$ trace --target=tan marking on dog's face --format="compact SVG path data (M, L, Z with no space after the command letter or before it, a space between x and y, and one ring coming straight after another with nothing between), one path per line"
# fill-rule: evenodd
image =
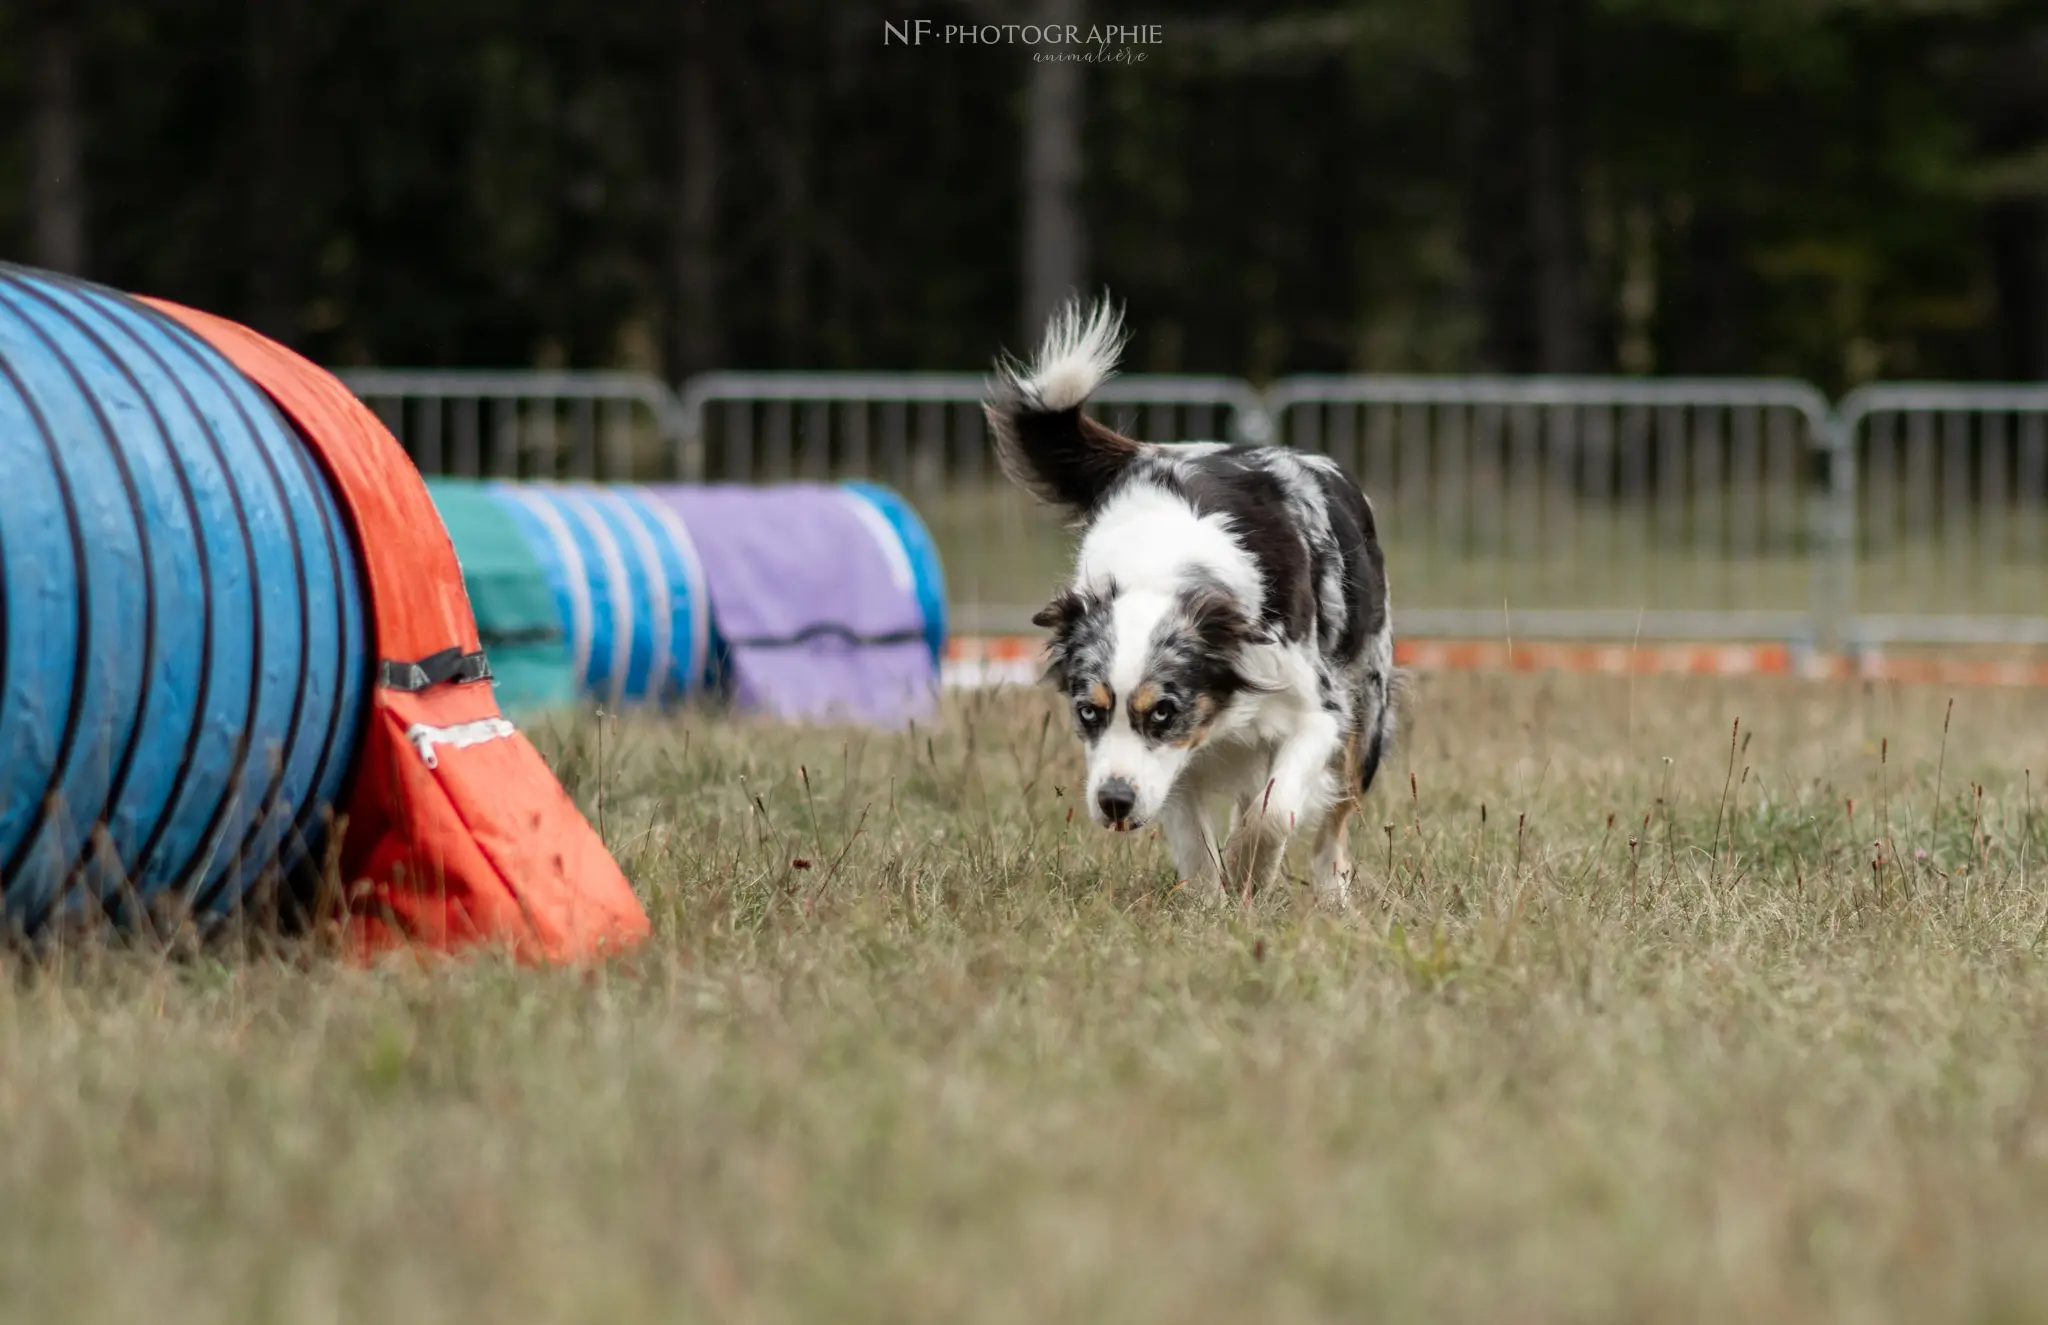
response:
M1194 721L1184 736L1169 743L1172 747L1191 751L1199 747L1207 738L1219 710L1215 700L1207 694L1196 695L1193 703Z
M1135 726L1141 726L1160 697L1160 691L1154 683L1146 682L1139 687L1130 700L1130 706Z
M1114 699L1112 694L1106 685L1099 682L1091 687L1087 697L1090 703L1099 709L1107 711L1113 708Z

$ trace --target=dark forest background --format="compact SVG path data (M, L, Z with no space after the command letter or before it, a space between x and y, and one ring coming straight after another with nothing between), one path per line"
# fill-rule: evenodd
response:
M1066 287L1110 285L1133 309L1133 369L1271 375L1302 370L1795 374L1834 389L1875 377L2048 379L2048 0L1388 0L1266 5L1216 0L725 0L0 0L0 253L237 315L333 364L638 367L675 377L706 368L979 368ZM1028 48L885 45L887 20L1160 23L1142 64L1035 64Z

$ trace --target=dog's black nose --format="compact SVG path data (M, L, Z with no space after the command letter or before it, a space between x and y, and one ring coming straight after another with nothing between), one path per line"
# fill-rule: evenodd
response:
M1121 778L1110 778L1105 781L1099 789L1097 797L1098 805L1104 816L1112 826L1122 826L1129 820L1136 806L1136 790L1129 781Z

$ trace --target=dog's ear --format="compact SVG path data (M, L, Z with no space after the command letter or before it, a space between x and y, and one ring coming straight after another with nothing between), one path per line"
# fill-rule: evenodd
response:
M1261 656L1251 652L1254 646L1271 642L1265 628L1251 617L1238 597L1216 585L1205 585L1188 592L1184 616L1208 665L1201 681L1203 688L1223 698L1240 691L1267 693L1282 687L1261 662Z
M1065 689L1079 631L1086 619L1103 601L1098 594L1070 586L1063 589L1033 617L1033 623L1052 632L1046 647L1047 667L1044 679L1056 689Z
M1033 625L1058 632L1070 627L1083 618L1101 602L1100 595L1082 590L1070 585L1060 590L1032 619Z
M1234 653L1245 645L1256 642L1259 632L1236 597L1227 591L1217 587L1203 587L1192 592L1187 600L1186 617L1196 636L1206 651L1217 655Z
M1057 630L1071 621L1079 609L1079 599L1070 588L1060 592L1033 616L1032 625L1045 629Z

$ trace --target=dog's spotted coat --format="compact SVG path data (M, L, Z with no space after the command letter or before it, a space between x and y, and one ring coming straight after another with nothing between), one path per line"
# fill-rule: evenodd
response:
M1350 810L1370 786L1393 738L1395 688L1388 590L1371 504L1356 483L1330 458L1277 448L1211 443L1147 444L1119 435L1083 413L1086 400L1113 371L1122 341L1120 320L1108 304L1062 311L1030 366L1000 365L985 406L1005 473L1039 498L1072 511L1084 528L1073 578L1035 619L1050 631L1048 680L1069 700L1089 761L1087 803L1098 824L1127 830L1158 821L1184 880L1200 895L1220 899L1226 887L1254 889L1272 876L1291 835L1313 833L1312 879L1321 899L1345 904L1351 875L1345 829ZM1232 827L1219 848L1209 811L1227 801Z

